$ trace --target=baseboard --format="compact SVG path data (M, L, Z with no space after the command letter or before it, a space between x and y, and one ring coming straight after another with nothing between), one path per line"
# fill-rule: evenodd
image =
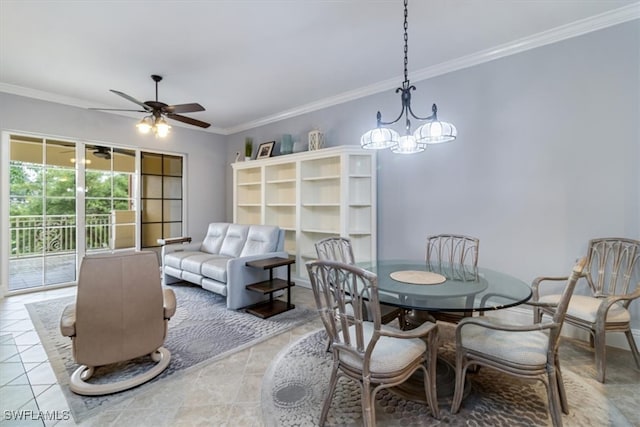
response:
M487 312L485 315L512 322L519 324L531 324L533 317L532 310L527 308L514 307L505 309ZM571 325L565 324L562 331L562 335L566 337L573 338L585 341L589 341L589 333L584 330ZM608 333L606 339L607 346L615 347L626 350L630 350L627 340L623 333ZM632 329L633 336L636 343L640 343L640 330L636 329Z

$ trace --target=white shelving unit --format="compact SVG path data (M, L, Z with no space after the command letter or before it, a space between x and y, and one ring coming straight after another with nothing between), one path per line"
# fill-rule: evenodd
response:
M376 259L376 159L374 151L363 150L354 146L342 146L257 160L232 163L234 182L233 192L234 218L235 223L279 225L285 232L285 250L296 259L296 268L293 273L297 281L309 282L304 263L316 258L314 243L329 236L341 236L350 238L353 244L356 261L361 262Z

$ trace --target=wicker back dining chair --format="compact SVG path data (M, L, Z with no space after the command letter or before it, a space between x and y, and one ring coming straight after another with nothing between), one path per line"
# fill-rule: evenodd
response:
M426 262L433 265L439 265L443 264L452 265L461 265L473 267L477 267L479 247L479 239L474 237L454 234L441 234L437 235L432 235L427 237L426 250Z
M463 319L456 327L456 379L455 390L450 413L457 413L462 403L466 371L471 366L485 366L513 376L542 381L547 389L549 410L553 426L562 426L561 412L569 413L568 404L561 374L558 353L561 330L567 309L577 281L582 274L586 262L584 258L577 262L557 303L552 304L538 303L540 305L553 306L554 314L551 322L528 325L512 325L503 323L491 318L472 317Z
M477 269L479 246L479 238L456 234L429 235L426 240L426 254L425 259L427 264L433 272L439 273L450 279L466 281L472 281L477 279ZM425 319L430 318L455 323L459 322L464 317L471 316L470 312L461 313L457 312L435 312L427 314L410 310L404 314L406 328L410 328L421 323Z
M318 259L323 260L327 260L343 262L349 264L355 264L355 259L352 244L350 239L342 237L329 237L318 241L315 245ZM389 323L398 318L400 326L404 324L404 311L397 307L382 303L380 304L381 320L383 324ZM365 309L369 304L369 302L365 302Z
M328 393L322 409L319 425L323 426L326 421L339 378L344 376L360 384L364 426L375 426L375 396L379 390L400 384L410 378L414 372L421 370L424 375L424 384L426 399L434 417L439 417L436 389L437 325L433 323L425 323L418 328L410 331L404 331L382 325L378 301L377 276L373 273L350 264L334 261L319 260L306 263L315 302L325 328L331 342L333 363ZM365 301L370 301L369 313L364 313Z
M624 332L636 365L640 370L640 355L631 330L631 316L629 310L630 303L640 297L640 286L633 287L640 279L640 241L622 238L599 238L590 240L587 256L587 262L585 278L588 285L588 295L575 294L571 300L566 317L566 323L588 331L595 355L595 361L598 381L605 383L606 359L606 333L611 332ZM564 279L555 277L540 277L533 282L533 300L548 303L557 302L561 296L556 293L542 295L541 284ZM553 309L542 307L534 309L534 322L540 322L544 314L553 315Z

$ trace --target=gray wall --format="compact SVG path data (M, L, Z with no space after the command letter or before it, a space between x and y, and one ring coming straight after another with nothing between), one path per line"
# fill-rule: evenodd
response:
M640 239L640 133L639 129L640 65L640 27L638 20L624 24L420 82L413 96L413 108L419 114L428 115L432 101L438 103L440 118L455 123L460 137L452 143L430 147L425 154L402 156L385 151L378 157L378 252L381 257L421 257L424 252L424 239L428 234L447 232L469 234L480 238L480 265L504 271L528 281L539 275L566 275L577 257L585 253L588 240L595 237L623 236ZM360 135L375 124L375 113L379 108L388 121L399 112L399 95L389 91L352 102L229 136L229 158L242 149L244 136L252 136L256 142L279 140L284 132L303 139L311 128L318 125L326 134L329 145L359 144ZM632 306L635 328L640 328L640 303ZM232 218L231 189L227 188L227 217Z
M184 233L198 239L203 237L209 222L216 221L224 221L226 214L224 202L227 187L231 185L226 182L226 168L230 169L226 156L225 137L172 125L170 136L163 139L157 139L152 135L139 135L135 129L137 119L57 104L0 92L0 131L27 132L92 143L97 142L143 148L153 151L160 151L187 154L186 178L187 182L187 229ZM3 168L6 164L4 159L0 159ZM1 194L3 202L6 196Z

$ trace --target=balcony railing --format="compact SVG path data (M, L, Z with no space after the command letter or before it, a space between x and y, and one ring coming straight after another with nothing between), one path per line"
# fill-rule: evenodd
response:
M52 215L50 216L9 216L11 247L10 258L16 258L55 253L71 253L76 251L76 215ZM111 225L111 214L86 215L86 235L87 249L102 249L110 247Z

